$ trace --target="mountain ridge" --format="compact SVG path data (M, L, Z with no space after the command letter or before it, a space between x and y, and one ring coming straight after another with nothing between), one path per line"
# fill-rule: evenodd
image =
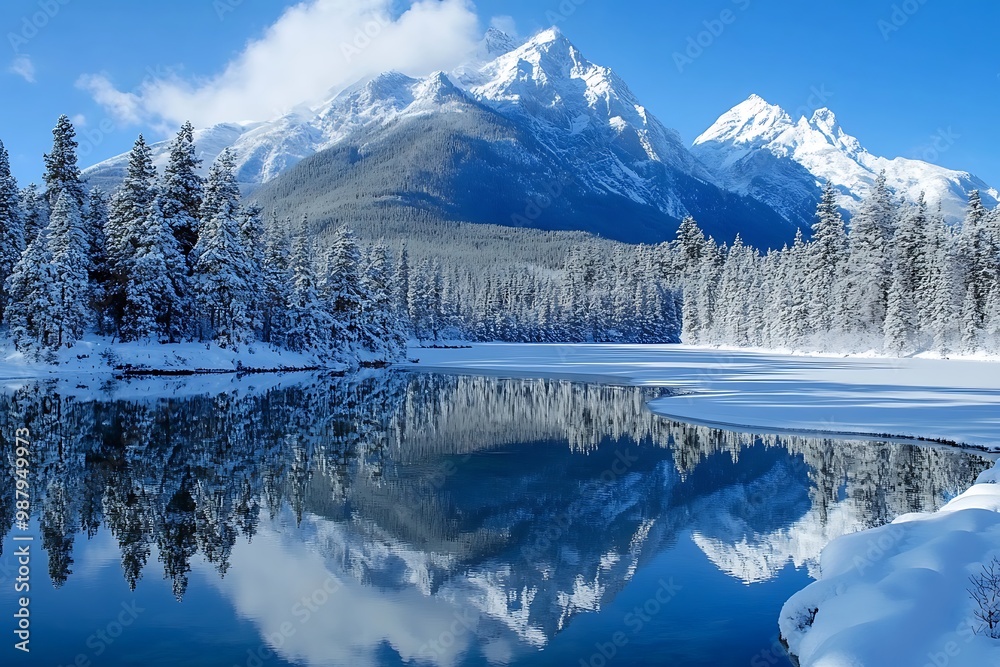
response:
M840 193L839 204L849 214L853 214L863 199L871 190L879 174L885 170L889 187L907 202L915 204L923 192L931 206L941 205L943 214L951 223L963 219L970 191L979 189L988 205L996 206L1000 194L974 175L909 158L887 158L871 154L856 137L847 133L832 110L826 107L815 110L809 119L802 115L797 121L785 110L754 94L725 113L692 143L692 151L717 177L724 187L767 203L788 219L804 225L811 222L822 185L831 181Z
M918 191L927 190L930 201L943 200L948 217L959 217L970 189L982 189L987 203L996 203L996 192L971 175L900 158L889 160L869 154L857 139L845 132L830 109L819 109L808 119L793 120L786 111L755 94L726 112L688 148L678 133L647 110L613 69L590 62L557 27L521 41L491 27L472 60L452 70L419 78L396 72L384 72L269 122L223 124L197 131L195 139L206 168L226 146L235 153L238 179L247 195L263 190L262 199L285 215L305 214L330 220L347 211L337 203L304 207L285 186L268 187L280 179L326 178L328 166L342 179L306 189L321 193L327 190L368 202L376 190L382 192L379 215L391 215L392 205L415 208L435 219L590 232L629 242L669 241L681 219L689 214L720 241L732 241L737 233L757 247L778 247L791 240L794 230L811 226L821 185L831 179L841 192L841 206L850 215L883 167L890 175L890 186L915 202ZM409 148L384 146L380 136L405 137L436 153L407 155L431 170L464 169L437 182L438 192L420 192L419 173L396 163L406 174L351 174L349 169L392 164L387 152ZM120 180L127 160L127 153L84 170L91 183L111 188ZM453 134L452 141L419 141L415 128L422 123L426 132ZM165 165L169 141L152 144L155 164ZM314 164L295 171L305 161L332 150L321 170ZM481 132L465 122L473 116L493 129ZM378 160L350 161L373 151L382 155ZM475 160L494 160L503 170L475 164ZM465 158L455 159L454 146L464 145ZM370 181L392 182L392 193Z

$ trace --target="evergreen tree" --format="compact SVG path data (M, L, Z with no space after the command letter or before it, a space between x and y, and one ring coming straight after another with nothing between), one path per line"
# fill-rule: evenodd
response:
M21 207L20 195L16 181L11 172L8 154L2 142L0 142L0 313L6 308L8 301L3 285L13 272L15 267L26 247L24 217Z
M252 340L253 332L250 310L252 287L247 279L252 273L240 226L239 191L235 178L235 163L231 152L226 150L214 164L207 179L198 241L193 252L196 258L193 277L196 300L204 320L202 335L210 334L223 347L234 348Z
M106 292L108 316L120 327L126 307L126 290L138 245L138 239L156 193L155 184L156 172L152 160L152 153L141 134L134 145L129 157L124 180L112 199L105 232L109 278L107 282Z
M293 277L289 261L290 248L285 238L277 232L276 225L272 224L266 234L265 248L262 275L261 316L262 341L281 346L287 346L286 338L289 328L289 315L288 310L291 306Z
M54 330L55 338L53 342L56 347L71 346L84 335L90 313L89 307L91 294L88 278L90 241L84 226L80 208L73 194L68 190L63 190L52 211L46 235L54 276L52 291L55 307Z
M884 321L891 276L891 255L889 251L889 243L894 230L894 209L884 170L878 178L872 191L852 220L848 240L849 253L843 299L839 301L845 310L844 319L850 332L863 334L879 331Z
M48 243L46 227L33 237L5 284L5 290L9 297L3 320L8 323L10 335L18 350L30 357L36 358L55 345L54 326L57 305L54 299L56 278Z
M329 345L330 318L324 310L318 287L313 263L311 242L306 231L307 225L304 219L301 228L292 245L291 261L293 278L292 295L288 315L287 343L290 349L301 351L317 351Z
M190 269L193 269L193 261L189 258L197 242L199 221L202 212L203 182L198 173L201 161L197 156L193 126L186 121L171 144L168 163L165 167L161 189L163 200L163 213L177 241L178 246Z
M84 188L80 176L76 152L77 146L75 129L67 116L61 115L53 132L53 147L50 153L44 156L45 171L46 197L50 209L54 208L60 196L65 193L73 200L78 210L82 209L86 200Z
M24 220L25 238L25 247L48 225L48 206L35 183L31 183L20 192L21 208Z
M807 272L807 277L810 296L810 325L813 330L824 333L833 332L835 325L844 325L833 320L838 301L847 246L844 223L839 211L835 189L830 181L824 189L820 204L818 205L816 220L812 227L813 237Z
M412 328L409 315L410 271L408 250L404 242L399 252L396 261L393 285L393 299L400 322L406 335L409 335Z
M887 313L884 325L884 346L887 351L898 355L910 350L913 344L916 320L916 313L913 301L913 293L908 284L907 270L903 267L895 266L893 273L893 278L888 296L887 307Z
M122 325L122 340L143 340L152 338L167 342L177 342L181 339L183 330L183 285L186 278L186 267L176 239L164 215L164 202L162 197L156 197L137 236L137 246L126 288L126 307Z
M259 337L262 333L263 322L262 305L263 294L256 287L262 284L263 280L264 255L265 251L265 230L260 206L252 202L243 206L240 211L240 232L242 245L245 249L248 269L246 279L251 288L248 295L249 299L247 308L253 329Z
M363 292L368 296L363 306L364 325L363 330L364 334L362 343L365 348L375 354L377 359L388 362L395 361L403 357L406 347L405 330L400 320L394 301L390 279L392 268L391 258L388 246L379 241L370 251L363 283Z
M705 238L704 234L692 216L687 216L682 220L677 233L677 241L680 251L679 268L683 276L698 269L705 243Z
M113 319L106 316L109 309L108 292L111 275L107 254L107 241L104 233L109 221L108 200L107 196L99 186L95 186L90 192L82 214L84 228L89 241L88 262L88 271L90 287L90 307L96 319L98 333L104 335L112 333L114 329Z
M335 234L328 254L323 278L320 284L321 294L326 304L326 309L333 319L333 328L332 337L339 346L350 349L360 342L362 337L361 326L362 306L366 298L362 291L360 276L361 255L352 231L346 227L340 227Z

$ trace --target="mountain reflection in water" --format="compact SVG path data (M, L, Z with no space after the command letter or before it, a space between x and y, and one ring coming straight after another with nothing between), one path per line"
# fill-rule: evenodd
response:
M664 420L644 407L664 390L540 380L386 373L351 379L308 376L282 381L248 377L203 394L183 383L127 384L86 390L32 383L0 395L0 429L12 463L14 430L28 425L33 435L32 496L39 551L35 562L36 634L44 655L69 664L78 653L102 664L180 664L170 645L197 644L205 664L395 665L400 664L549 664L538 656L559 656L555 664L589 664L594 647L618 630L630 633L627 610L655 595L658 585L669 587L670 621L650 619L649 645L668 640L680 656L673 664L730 664L704 655L718 640L677 624L701 622L695 598L712 590L705 573L684 575L695 560L718 575L749 590L792 572L815 573L821 548L837 536L886 523L904 512L934 510L970 484L991 462L982 455L939 447L802 437L754 436ZM94 625L85 610L133 598L153 610L101 658L87 641ZM13 483L1 487L0 522L8 568L15 508ZM164 621L178 601L186 613L230 631L195 633ZM762 635L745 640L743 663L772 640ZM622 662L642 659L638 630ZM643 570L656 574L640 591L628 590ZM5 584L0 603L13 609L13 592ZM711 617L727 620L726 604ZM689 635L698 647L679 648ZM192 594L216 601L193 604Z

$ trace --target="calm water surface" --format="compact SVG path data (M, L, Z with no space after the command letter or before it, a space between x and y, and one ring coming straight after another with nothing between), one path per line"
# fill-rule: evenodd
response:
M557 381L387 373L351 380L308 376L104 384L29 384L0 392L0 427L7 459L0 512L1 665L392 666L404 665L731 666L790 664L776 643L781 603L817 575L820 549L839 535L883 524L903 512L933 510L968 486L992 462L979 454L918 445L791 437L760 437L666 421L644 409L658 391ZM26 532L15 525L14 430L26 426L32 431L30 473L33 516ZM30 655L14 650L17 577L16 537L30 537Z

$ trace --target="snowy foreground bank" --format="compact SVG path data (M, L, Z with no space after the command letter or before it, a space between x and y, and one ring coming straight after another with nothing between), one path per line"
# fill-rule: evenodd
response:
M1000 365L989 362L906 359L902 360L792 356L754 352L709 350L682 346L642 346L479 345L467 350L410 350L420 369L485 371L515 376L554 375L679 388L686 394L660 399L649 405L654 412L681 420L736 426L762 431L805 431L928 438L1000 451ZM804 667L981 667L1000 664L1000 642L978 631L977 606L967 591L970 576L981 574L983 564L1000 554L1000 471L1000 467L983 474L974 486L935 514L901 516L891 525L835 539L822 553L822 578L794 596L784 605L779 622L782 635Z
M15 350L9 341L0 341L0 380L15 380L80 375L93 376L126 372L138 374L198 374L300 370L301 369L328 368L330 364L323 364L313 355L291 352L260 343L243 346L238 350L224 349L213 343L185 343L166 345L143 343L112 343L105 339L90 337L77 343L71 348L59 350L53 364L30 361Z

